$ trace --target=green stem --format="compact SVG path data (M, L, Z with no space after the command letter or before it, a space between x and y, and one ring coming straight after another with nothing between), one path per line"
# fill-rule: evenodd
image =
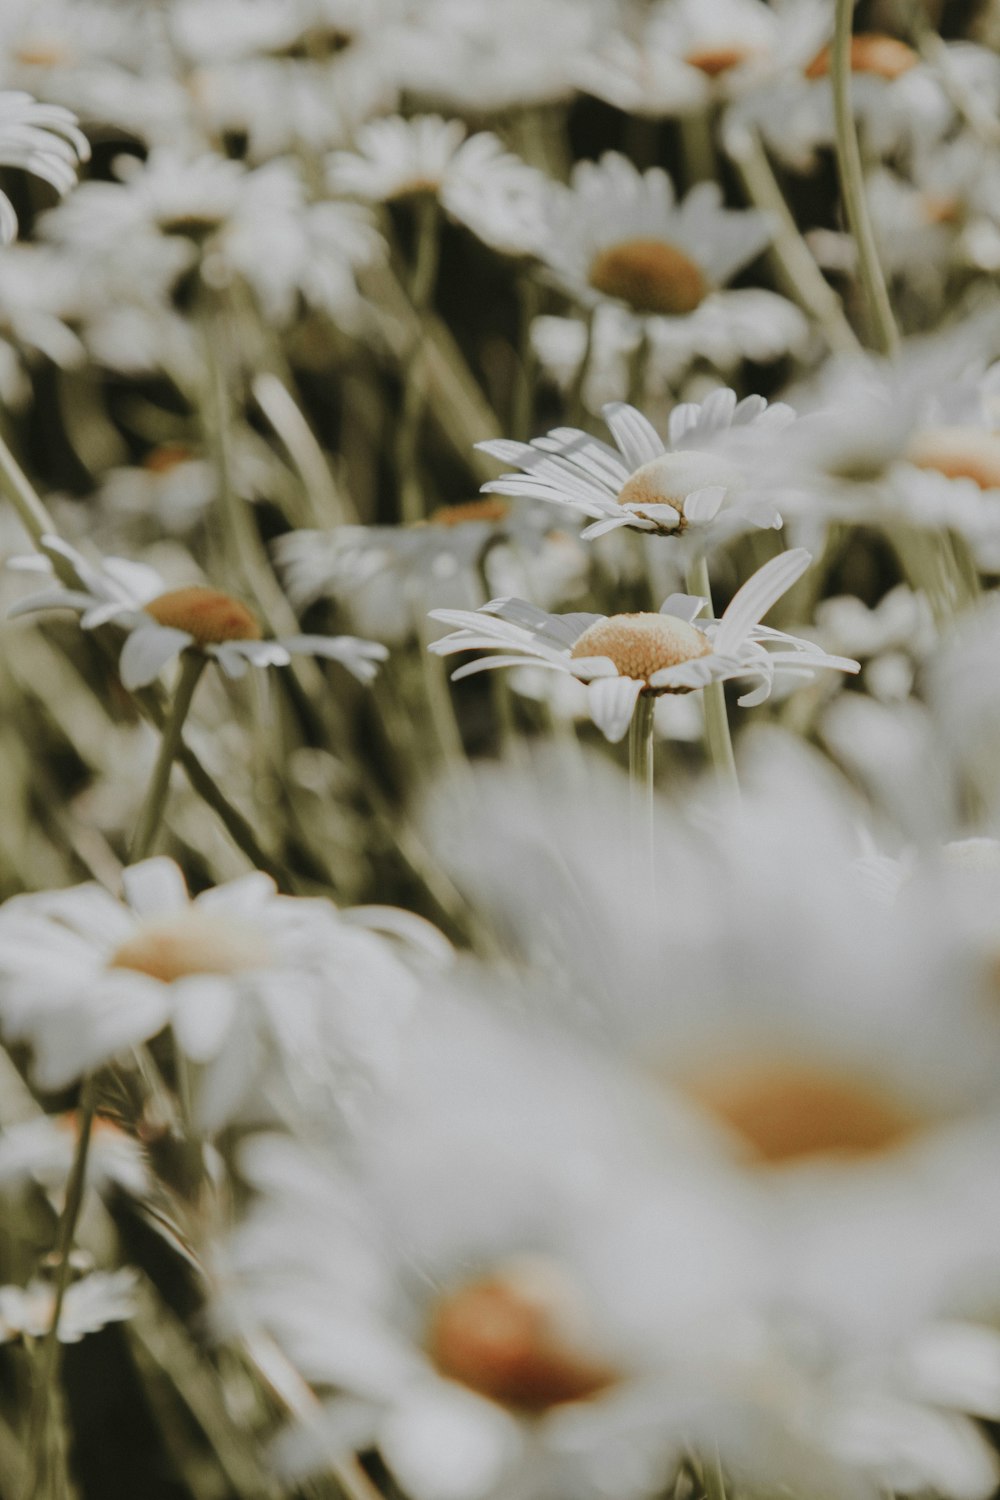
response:
M719 681L712 681L702 691L706 743L714 769L721 781L733 790L739 790L723 683ZM689 594L707 598L709 611L714 615L710 580L706 557L702 555L689 565L686 575L686 586Z
M653 820L654 816L654 721L655 699L653 693L641 692L637 700L629 728L628 742L633 842L638 866L640 862L651 882L654 872Z
M46 1494L49 1487L50 1456L53 1452L52 1427L57 1405L60 1353L58 1327L71 1275L71 1255L84 1196L87 1166L97 1099L96 1080L92 1074L83 1079L79 1106L77 1143L58 1226L54 1253L57 1259L52 1317L38 1353L37 1381L30 1419L29 1453L33 1466L33 1477L24 1500L33 1500Z
M836 0L834 33L831 57L831 70L836 133L836 154L843 198L849 227L857 247L859 275L867 307L875 347L886 357L894 354L898 345L898 337L887 289L879 259L865 192L863 168L857 132L852 110L850 80L852 23L855 0Z
M589 308L584 312L585 332L585 340L580 360L567 393L567 406L568 420L571 425L578 425L583 419L585 410L584 397L584 388L592 351L595 314L595 308Z
M159 751L130 852L130 862L134 863L146 857L151 849L161 822L166 802L171 770L182 743L182 731L198 682L206 664L206 658L198 652L182 655L181 672L173 703L163 728Z
M426 315L432 304L440 251L440 210L436 197L428 195L417 204L415 260L409 288L410 300L418 319L418 331L403 372L404 382L403 407L396 450L397 477L399 482L402 519L409 524L423 519L426 511L419 471L419 444L427 395L427 383L424 352L424 327Z
M840 299L823 275L799 230L757 133L741 126L732 128L726 136L726 151L739 173L746 193L753 205L770 216L775 226L770 252L779 284L821 328L831 350L837 353L858 352L859 342L845 315Z
M537 361L531 341L531 329L540 309L540 290L530 272L526 271L518 279L519 319L519 357L512 402L511 427L512 436L519 441L528 441L531 435L534 416L535 386L537 375Z
M4 439L0 435L0 490L8 497L36 547L43 552L42 540L45 536L55 534L55 525L45 506L27 478Z

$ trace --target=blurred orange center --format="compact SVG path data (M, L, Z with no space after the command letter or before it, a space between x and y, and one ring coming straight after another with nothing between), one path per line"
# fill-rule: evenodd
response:
M791 1063L776 1062L715 1069L682 1082L683 1092L740 1134L761 1161L776 1164L813 1155L865 1156L887 1150L913 1134L918 1122L888 1095L880 1092L866 1080Z
M137 971L166 984L198 974L230 974L267 966L270 960L269 950L259 933L250 926L229 918L207 913L193 905L174 916L143 924L112 956L108 967Z
M575 643L570 654L573 659L601 656L610 658L621 675L648 682L649 677L656 672L711 653L711 645L706 635L688 623L673 616L649 613L615 615L589 626Z
M161 594L143 606L146 612L160 625L188 632L200 646L236 640L257 640L261 638L261 629L253 614L239 601L220 591L201 586L190 586Z
M889 81L896 79L914 67L919 61L918 54L902 41L882 33L859 33L852 38L850 49L850 67L853 72L875 75ZM805 76L813 80L829 75L831 66L830 47L824 47L805 70Z
M699 266L685 253L667 242L652 238L637 238L607 247L596 255L589 268L588 277L591 287L605 295L622 300L638 312L667 315L680 315L692 312L702 301L709 289Z
M191 450L181 443L164 443L149 451L143 459L142 466L149 472L161 474L168 473L180 465L189 461L193 456Z
M578 1310L567 1297L567 1287L547 1268L516 1266L476 1280L444 1296L435 1307L428 1330L427 1351L440 1373L499 1403L536 1414L560 1404L588 1398L613 1383L616 1375L584 1347Z
M491 522L504 520L509 512L509 505L499 497L487 496L482 498L458 504L441 506L434 510L428 518L431 524L448 527L471 521L484 521Z
M919 467L936 471L950 478L968 478L984 489L1000 488L1000 434L977 428L956 426L927 429L917 434L911 442L907 456Z
M737 45L719 46L691 50L684 59L688 65L698 69L710 77L715 77L744 62L753 54L751 49Z

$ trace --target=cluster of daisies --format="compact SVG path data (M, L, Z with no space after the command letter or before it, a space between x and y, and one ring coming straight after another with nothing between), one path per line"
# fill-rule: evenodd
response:
M0 1500L63 1500L170 1486L185 1500L335 1492L349 1500L878 1500L991 1500L1000 1480L1000 365L1000 23L991 6L945 8L940 33L919 7L798 0L5 0L0 29Z

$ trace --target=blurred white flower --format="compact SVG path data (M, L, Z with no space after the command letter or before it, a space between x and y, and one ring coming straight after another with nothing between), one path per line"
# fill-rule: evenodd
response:
M54 105L40 104L27 94L18 92L0 92L0 166L23 169L49 183L61 197L76 183L78 164L89 159L90 147L70 110ZM9 243L17 236L17 218L9 198L0 191L0 243Z
M60 1314L58 1337L61 1343L78 1343L85 1335L98 1331L113 1322L125 1321L135 1313L138 1273L126 1268L113 1272L91 1272L67 1287ZM34 1339L44 1337L51 1325L55 1301L55 1289L52 1283L37 1279L24 1288L0 1285L0 1343L25 1335Z
M371 683L388 652L382 644L349 636L300 635L264 640L258 620L242 602L220 591L200 585L167 590L164 579L150 566L118 558L105 558L97 568L56 537L44 540L49 551L70 561L81 585L76 589L57 586L17 602L9 614L20 615L42 609L67 608L81 612L81 628L90 629L113 622L127 631L118 667L124 684L130 691L148 685L187 649L195 649L214 659L228 678L242 678L249 667L287 666L295 654L315 655L339 662L362 683Z

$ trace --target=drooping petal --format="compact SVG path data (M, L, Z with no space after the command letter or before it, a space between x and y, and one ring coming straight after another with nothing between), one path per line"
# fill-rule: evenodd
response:
M123 646L119 662L119 671L123 685L130 691L146 686L155 680L165 665L194 643L193 637L187 632L158 625L151 620L149 624L142 624L130 633Z
M591 719L611 743L618 743L628 730L643 683L639 680L617 675L613 677L598 678L588 686L588 706Z
M164 915L182 910L188 905L189 897L184 877L176 863L169 858L158 856L142 861L123 870L121 879L126 899L138 916L145 918Z
M774 558L757 571L738 591L723 614L714 644L718 654L727 655L737 652L750 630L805 571L811 560L811 554L804 549L798 548Z

